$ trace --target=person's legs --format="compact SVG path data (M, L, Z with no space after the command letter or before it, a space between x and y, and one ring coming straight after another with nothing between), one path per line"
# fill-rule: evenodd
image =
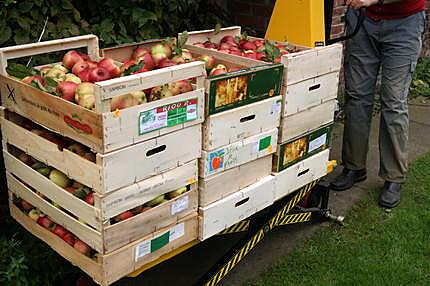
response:
M366 179L366 161L370 129L374 103L374 95L376 82L380 66L380 56L378 38L379 23L366 18L358 34L346 43L346 51L344 71L345 73L345 112L346 116L344 126L342 157L344 167L344 171L332 184L332 189L340 191L350 188L355 182ZM347 25L349 29L355 26L356 20L355 11L350 10L347 16Z
M407 99L410 85L417 61L421 48L421 38L424 27L424 19L422 14L419 13L403 19L384 21L382 30L383 36L381 40L382 79L381 84L381 106L382 104L379 140L380 152L380 170L379 175L387 182L384 187L380 200L380 204L387 207L395 207L400 201L400 185L394 185L389 183L400 184L404 182L407 168L407 148L409 128L408 109Z

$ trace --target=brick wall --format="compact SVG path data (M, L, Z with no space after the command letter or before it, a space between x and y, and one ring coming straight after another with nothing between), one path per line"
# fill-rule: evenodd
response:
M276 0L256 0L252 1L238 0L216 0L222 5L230 11L232 15L232 22L242 26L244 30L246 30L252 34L260 36L264 35L269 22L275 1ZM335 0L332 23L332 29L331 33L333 38L343 34L344 30L344 25L341 20L342 15L344 15L346 8L344 5L345 0ZM428 24L424 38L424 45L423 54L430 57L430 0L426 0Z

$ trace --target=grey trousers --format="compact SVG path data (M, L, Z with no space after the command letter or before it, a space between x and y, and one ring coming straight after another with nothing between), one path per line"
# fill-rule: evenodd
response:
M407 168L407 152L409 125L407 97L413 73L415 69L422 45L422 35L425 25L425 14L423 12L401 19L375 21L366 17L362 27L358 34L346 42L345 71L345 90L346 94L345 109L346 116L344 130L342 160L345 167L352 170L357 170L366 168L370 129L375 97L375 88L378 76L381 70L381 117L379 131L379 141L380 161L379 176L385 180L398 183L404 182ZM350 9L346 17L347 27L351 32L357 21L357 11Z

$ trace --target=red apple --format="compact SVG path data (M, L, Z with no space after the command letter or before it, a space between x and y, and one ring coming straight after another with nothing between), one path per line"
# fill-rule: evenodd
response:
M240 56L242 56L242 52L241 54L240 50L236 50L230 49L230 54Z
M226 49L221 49L217 51L220 51L218 52L229 54L230 52L230 50Z
M68 233L66 229L63 227L59 225L56 225L52 232L61 238L62 238Z
M100 67L106 69L109 73L111 77L118 77L120 74L120 68L117 66L112 58L104 58L98 63L98 67Z
M205 63L205 67L207 70L211 70L214 67L215 63L215 58L213 56L207 55L203 55L199 57L198 56L198 60L206 62Z
M128 69L134 65L136 65L136 60L126 60L128 61L124 61L120 68L120 73L122 74Z
M181 56L177 55L173 57L172 60L173 62L177 64L181 64L185 63L185 59Z
M191 91L193 90L193 88L190 82L186 80L179 80L181 81L174 82L169 84L169 88L172 94L172 95L176 95Z
M22 199L20 202L20 205L23 210L27 212L31 211L31 210L35 207L26 201Z
M33 81L37 81L43 86L45 86L45 82L43 78L40 76L34 75L32 76L28 76L22 79L21 82L26 83L24 84L28 84L30 85Z
M88 64L88 68L91 69L98 67L98 63L94 61L88 60L86 61L84 61Z
M74 102L76 87L77 89L78 84L74 82L68 81L64 81L59 84L56 89L56 92L60 94L60 97L64 99L69 101Z
M247 50L255 50L257 49L256 45L252 42L243 39L243 40L240 41L239 45L242 49Z
M156 66L160 66L159 65L162 60L164 60L168 58L166 55L167 54L152 54L152 57Z
M204 44L200 42L197 42L192 45L199 47L204 48L205 48Z
M47 229L52 229L55 225L55 223L47 216L41 216L37 221L37 223Z
M224 36L221 40L220 43L226 43L233 42L233 43L235 42L235 38L234 37L230 35L228 35Z
M156 65L154 60L151 54L149 52L141 57L137 58L137 62L140 63L143 61L143 68L149 70L150 70L154 69Z
M67 68L70 69L78 62L83 60L82 56L76 51L74 50L72 50L68 52L63 56L62 64Z
M89 81L93 83L102 81L107 80L111 78L111 76L107 70L103 68L99 67L95 68L90 70L89 78Z
M66 233L62 238L66 243L73 247L75 243L75 238L73 234L71 233Z
M227 42L224 42L220 44L219 49L220 50L228 50L233 47L232 46L231 44Z
M144 206L142 205L140 206L138 206L132 209L131 208L131 212L132 212L136 215L142 212L144 208Z
M81 82L89 82L90 78L90 70L88 69L86 69L81 71L76 75L80 78Z
M34 164L35 162L35 161L32 157L25 153L21 153L18 157L18 159L25 163L26 165L30 166Z
M258 40L255 40L252 42L257 48L258 49L262 47L263 45L264 47L265 41L261 39L256 39Z
M91 205L94 205L94 194L92 191L91 193L87 194L84 199L85 202Z
M64 188L66 191L73 195L75 195L75 194L77 190L77 189L71 186Z
M167 58L166 58L162 60L161 60L158 65L159 68L164 68L174 66L178 64L173 61Z
M119 222L125 220L134 216L133 211L132 213L129 209L128 211L126 211L114 217L114 221L117 222Z
M144 56L145 55L150 53L151 52L147 49L142 47L139 47L135 49L132 54L131 58L133 59L137 59Z
M74 244L73 247L78 251L83 254L87 256L90 256L91 250L91 248L85 243L78 239L76 239Z
M88 62L84 61L79 61L81 62L77 62L72 68L72 73L76 75L78 75L81 71L89 69L89 65Z
M254 51L245 51L243 54L243 56L251 59L255 59L256 61L257 57L257 53Z
M212 69L209 75L210 76L215 76L227 73L228 72L224 69L220 68L215 68L213 69Z
M208 40L209 41L204 42L203 44L205 48L213 49L217 49L218 47L218 45Z
M264 60L262 59L266 58L266 54L264 53L257 52L256 55L257 60Z
M281 56L274 59L275 64L276 63L280 63L281 61Z
M151 52L153 56L159 54L164 54L167 58L171 56L172 51L170 47L170 46L163 44L156 44L151 48Z

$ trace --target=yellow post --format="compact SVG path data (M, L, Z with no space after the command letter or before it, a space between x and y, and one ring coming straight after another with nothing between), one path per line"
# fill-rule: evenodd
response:
M265 37L266 39L280 41L302 46L313 47L325 44L325 39L324 3L324 0L277 0L275 5Z

